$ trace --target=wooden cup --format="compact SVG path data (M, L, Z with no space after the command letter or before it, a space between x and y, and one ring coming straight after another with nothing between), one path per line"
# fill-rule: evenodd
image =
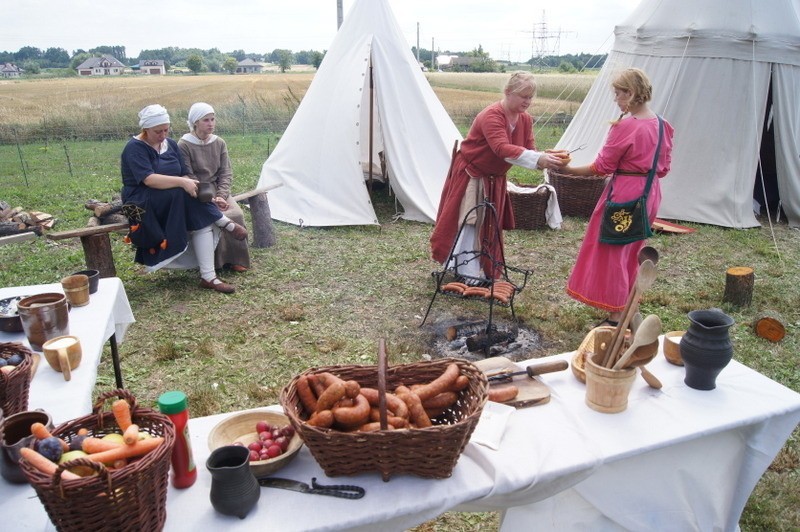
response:
M80 341L78 336L66 335L54 338L45 342L42 347L45 358L49 364L54 370L62 372L65 381L71 380L71 371L79 366L82 356L82 351Z
M88 305L90 296L89 283L88 275L81 274L74 274L63 278L61 281L62 287L69 303L76 307Z

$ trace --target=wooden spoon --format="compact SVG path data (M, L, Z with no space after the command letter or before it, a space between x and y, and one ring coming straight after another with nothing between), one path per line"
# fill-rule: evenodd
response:
M663 383L644 366L654 359L658 352L659 342L655 342L641 346L636 349L624 368L633 367L639 367L642 376L649 386L656 389L661 389ZM637 312L632 321L631 326L631 330L635 333L639 328L636 323L637 317L640 323L642 320L641 315Z
M638 347L656 342L662 331L662 324L660 319L656 314L651 314L645 317L630 346L618 361L613 365L612 369L620 369L626 366L634 353Z
M652 286L656 278L657 272L655 264L647 259L640 265L633 294L629 299L629 303L623 311L622 317L618 329L621 332L614 337L610 349L610 355L606 367L612 367L621 348L624 337L624 332L628 327L633 316L638 310L639 300L642 294Z

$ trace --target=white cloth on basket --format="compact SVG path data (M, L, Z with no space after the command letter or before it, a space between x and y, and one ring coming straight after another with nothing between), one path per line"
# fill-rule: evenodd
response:
M553 229L560 229L563 220L557 198L555 188L549 184L544 184L534 187L520 187L509 181L507 184L507 189L509 193L524 194L532 194L537 192L543 187L550 191L545 212L545 217L547 225Z

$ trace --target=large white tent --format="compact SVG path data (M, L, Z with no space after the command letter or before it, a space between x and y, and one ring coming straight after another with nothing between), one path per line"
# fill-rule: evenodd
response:
M601 147L611 120L618 114L610 83L616 71L633 66L644 70L652 80L655 92L650 106L676 126L671 172L661 183L664 194L658 217L738 228L759 226L753 211L753 196L764 206L761 175L767 176L763 191L775 182L782 206L791 226L800 226L800 0L644 0L615 30L615 41L604 67L557 146L567 148L586 143L588 149L574 153L575 164L588 164Z
M275 150L263 165L259 187L282 182L282 186L269 193L272 218L294 224L316 226L378 224L363 173L369 166L371 144L373 167L379 164L379 152L383 152L388 169L388 183L402 208L402 218L432 223L436 216L441 192L450 162L453 144L462 137L425 78L389 7L387 0L357 0L346 16L307 92Z

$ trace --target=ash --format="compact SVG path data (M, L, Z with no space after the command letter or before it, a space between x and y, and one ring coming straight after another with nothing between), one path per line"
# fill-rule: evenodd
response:
M501 335L516 332L516 338L488 346L488 355L486 349L480 349L471 352L467 346L467 338L474 334L474 328L478 328L485 332L488 321L478 319L474 320L462 317L444 319L432 324L431 356L435 358L455 357L460 358L473 362L496 356L502 356L514 361L525 360L531 358L544 347L544 342L540 333L510 320L493 319L494 334ZM458 335L452 340L448 340L448 331L454 328L458 331L470 324L479 324L463 335Z

